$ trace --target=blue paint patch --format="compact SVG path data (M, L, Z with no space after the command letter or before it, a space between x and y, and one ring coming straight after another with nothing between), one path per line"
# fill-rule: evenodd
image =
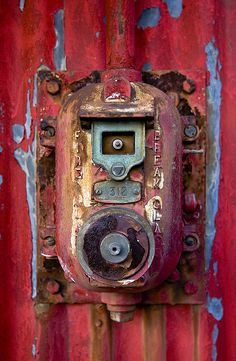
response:
M97 33L96 31L96 38L98 39L100 35L100 34L99 30Z
M20 144L22 141L24 137L24 126L20 124L16 124L12 125L12 136L14 141L18 144Z
M37 281L36 272L37 268L36 264L37 258L36 259L37 249L37 242L36 244L37 239L36 234L37 236L36 205L36 130L34 140L32 144L32 151L29 144L27 153L20 148L17 148L14 152L15 159L17 160L21 168L24 172L26 176L26 192L28 207L29 214L31 226L32 242L32 258L31 262L32 266L32 298L36 298L36 291Z
M4 152L3 151L3 147L1 145L0 147L0 153Z
M182 13L183 7L182 0L165 0L163 1L167 4L168 10L168 11L171 17L176 18L180 17L181 13Z
M157 26L161 18L161 15L159 7L154 7L152 8L144 9L138 21L137 26L139 28L143 29L143 30L147 28L148 27L152 27L150 28Z
M105 15L103 19L104 24L106 24L107 20Z
M213 264L213 268L214 276L216 276L218 272L218 263L216 260Z
M38 77L36 72L34 76L34 81L33 96L33 102L32 102L34 107L38 106L37 105L38 91L37 81Z
M3 177L4 176L0 175L0 185L2 185L3 181Z
M31 350L33 358L36 358L36 346L37 338L35 338L34 343L33 342Z
M210 74L209 86L207 87L208 115L208 129L209 149L212 149L208 154L207 168L206 173L206 195L207 193L206 202L206 238L205 255L206 269L209 270L213 244L216 232L215 225L215 220L218 209L218 197L220 177L220 120L221 94L222 84L220 78L221 65L218 58L219 52L215 45L215 41L213 40L204 48L207 55L207 68Z
M152 65L149 63L145 63L142 68L142 71L151 71L152 69Z
M55 13L54 20L54 26L56 37L56 45L54 49L54 64L56 68L56 70L60 70L61 71L66 70L66 60L64 46L64 11L65 10L61 9Z
M219 330L217 325L214 325L213 331L212 334L212 345L213 343L212 350L212 359L213 361L217 361L217 350L216 343L218 338Z
M19 6L21 11L23 12L25 4L25 0L20 0L20 2Z
M30 105L30 93L28 89L27 94L27 100L26 109L25 120L26 118L25 125L26 135L27 139L29 139L31 132L31 127L32 119Z
M223 310L222 299L220 298L212 297L212 298L208 295L207 299L207 303L208 311L217 321L220 321L222 319L224 311L223 313Z

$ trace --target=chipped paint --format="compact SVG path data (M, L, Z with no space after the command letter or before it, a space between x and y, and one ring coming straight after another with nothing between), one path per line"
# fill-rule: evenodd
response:
M26 122L25 120L25 125L26 135L27 139L29 139L31 132L31 127L32 119L30 105L30 92L28 89L27 94L26 111L25 116Z
M165 0L163 1L167 4L168 10L168 11L171 17L176 18L180 17L181 13L182 13L183 7L182 0Z
M37 82L38 76L37 71L34 76L34 80L33 95L33 100L32 102L34 107L38 106L37 105L38 89Z
M4 176L0 175L0 185L2 185L3 181L3 177Z
M24 10L25 4L25 0L20 0L20 2L19 6L21 11L23 12Z
M218 272L218 263L216 260L213 265L214 276L216 276Z
M220 321L222 319L224 311L223 312L222 298L218 298L214 297L211 298L208 294L207 300L207 304L208 312L218 321Z
M215 324L213 329L212 336L212 360L215 361L217 360L217 349L216 345L219 333L219 330L217 325Z
M152 67L151 63L145 63L142 68L142 71L152 71Z
M36 348L35 344L32 344L32 354L33 358L36 358Z
M3 147L1 145L0 147L0 153L4 152L3 151Z
M205 254L206 268L208 271L210 264L213 244L216 232L215 225L215 220L218 209L218 198L220 175L220 120L221 94L222 84L220 78L221 65L219 59L219 52L215 45L214 39L205 46L205 51L207 55L207 68L210 74L210 80L207 88L208 100L208 138L211 151L208 153L208 157L206 177L207 198L206 199L206 212L207 216L206 223L206 250Z
M36 261L37 247L36 243L37 239L36 236L37 232L36 231L36 199L36 130L35 132L35 136L34 140L32 144L32 151L29 144L27 153L20 148L17 148L14 152L15 159L17 160L21 168L24 172L26 176L26 193L30 220L32 237L32 258L31 262L32 266L32 298L36 298L36 281L37 283L36 274Z
M137 26L139 28L143 29L143 30L147 28L148 27L152 27L150 28L157 26L161 18L161 15L159 7L152 7L154 8L150 8L144 9L138 21Z
M24 126L20 124L13 124L12 127L12 137L15 142L15 143L20 144L22 141L24 137Z
M61 71L66 70L66 62L64 46L64 11L65 10L61 9L55 13L54 20L54 26L56 37L56 44L54 50L54 64L56 68L56 69Z
M100 34L99 30L97 33L96 31L96 38L98 39L100 35Z

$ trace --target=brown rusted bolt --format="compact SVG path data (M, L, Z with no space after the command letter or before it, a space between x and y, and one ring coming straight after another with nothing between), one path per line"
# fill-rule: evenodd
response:
M49 280L47 283L47 287L46 287L48 292L52 294L55 294L59 292L60 288L60 284L55 280Z
M51 236L47 236L49 237L46 237L46 240L45 238L47 246L54 246L56 242L55 243L55 239Z
M191 79L186 79L183 83L183 91L188 94L192 94L196 89L196 87L195 82Z
M46 86L47 92L52 95L55 95L59 93L60 89L60 84L55 80L49 80L51 81L47 81Z
M55 136L55 128L51 126L48 126L45 130L45 132L48 137L52 137Z
M184 288L184 292L189 295L195 294L198 290L198 286L192 282L190 281L189 281L185 283Z

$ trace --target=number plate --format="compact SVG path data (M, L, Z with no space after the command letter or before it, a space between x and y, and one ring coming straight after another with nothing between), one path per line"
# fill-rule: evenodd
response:
M120 204L138 202L141 198L141 185L139 182L129 181L117 182L119 181L102 181L104 182L99 182L94 185L94 199L100 202L105 203L116 203Z

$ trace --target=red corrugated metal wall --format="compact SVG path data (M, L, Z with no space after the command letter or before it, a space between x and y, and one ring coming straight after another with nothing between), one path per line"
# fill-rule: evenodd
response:
M208 75L208 114L209 128L207 233L206 261L207 271L207 296L205 306L147 306L139 308L134 321L126 324L110 323L102 306L78 305L60 305L56 306L38 305L36 309L32 300L32 246L34 242L34 206L29 189L32 185L34 153L32 146L36 113L36 100L35 73L39 67L46 66L51 69L77 71L81 77L87 76L92 70L103 70L105 66L105 10L103 0L56 0L52 1L12 0L6 2L2 0L0 5L1 45L0 70L1 88L0 111L0 211L1 223L0 248L1 294L0 302L1 316L0 359L4 361L32 360L49 361L101 360L180 361L231 361L236 360L236 335L235 331L236 307L236 270L235 266L236 246L236 193L235 186L236 136L235 108L236 76L235 64L236 54L236 3L232 0L207 0L203 1L185 0L136 0L136 65L138 69L151 70L206 70Z

